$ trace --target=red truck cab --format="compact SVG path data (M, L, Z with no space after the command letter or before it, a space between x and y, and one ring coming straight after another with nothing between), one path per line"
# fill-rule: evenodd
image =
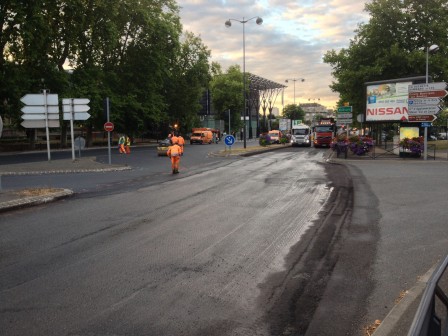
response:
M335 123L333 118L322 118L313 128L313 143L314 147L329 147L331 143L333 138L335 137L336 127Z

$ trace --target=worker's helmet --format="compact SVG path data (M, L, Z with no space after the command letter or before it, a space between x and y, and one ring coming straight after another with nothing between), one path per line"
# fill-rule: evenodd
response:
M172 136L171 132L169 135L168 133L168 138L171 138Z

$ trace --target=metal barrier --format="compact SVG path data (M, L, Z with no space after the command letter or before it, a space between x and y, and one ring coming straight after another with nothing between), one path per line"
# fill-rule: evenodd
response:
M439 283L448 265L448 255L434 272L427 284L417 311L407 336L448 336L448 296L442 289ZM446 310L444 316L437 315L436 308L436 301L437 297Z

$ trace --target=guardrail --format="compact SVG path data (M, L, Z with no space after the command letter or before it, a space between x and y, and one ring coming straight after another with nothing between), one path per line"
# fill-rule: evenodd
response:
M448 298L447 294L448 290L444 292L440 285L440 282L448 265L448 255L436 269L427 283L424 293L408 334L408 336L448 336ZM443 315L436 311L436 302L440 302L437 307L445 309Z

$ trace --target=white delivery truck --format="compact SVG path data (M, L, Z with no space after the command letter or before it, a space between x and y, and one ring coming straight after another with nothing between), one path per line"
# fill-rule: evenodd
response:
M311 139L311 130L309 126L305 124L295 124L292 126L291 137L291 145L294 146L305 146L310 147L312 142Z

